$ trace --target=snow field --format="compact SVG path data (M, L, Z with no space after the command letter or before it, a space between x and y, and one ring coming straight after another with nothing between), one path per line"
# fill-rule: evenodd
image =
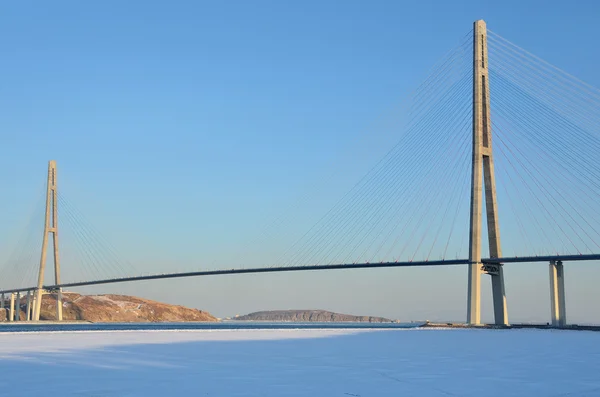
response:
M68 332L13 333L0 334L0 396L37 396L41 394L87 397L124 396L363 396L600 396L600 333L592 332L528 330L231 330L187 331Z

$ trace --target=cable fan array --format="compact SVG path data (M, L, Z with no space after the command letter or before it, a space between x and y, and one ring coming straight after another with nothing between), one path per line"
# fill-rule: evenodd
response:
M24 228L18 235L14 248L0 268L0 288L15 288L28 287L36 285L37 281L41 252L44 213L45 195L45 188L39 189L35 206L25 224Z
M309 230L286 251L275 264L288 266L385 261L417 261L455 257L465 252L468 210L472 105L472 73L471 40L469 34L458 47L451 51L433 70L429 76L408 99L407 122L394 132L400 137L396 145Z
M64 247L61 268L63 282L73 281L115 278L140 274L132 263L124 259L112 243L96 230L76 206L67 199L63 194L58 192L58 201L59 217L61 224L60 246Z
M515 256L534 255L600 253L600 117L600 91L535 56L493 32L489 32L488 40L491 104L497 179L500 208L500 221L506 257L510 253Z
M60 192L58 196L59 242L59 257L61 269L61 283L88 280L95 280L138 275L136 268L129 262L122 259L113 245L98 232L74 205L65 198ZM37 286L41 254L45 208L45 191L40 197L27 225L13 251L9 256L1 269L0 288L25 288ZM50 234L48 245L44 285L54 284L53 238Z

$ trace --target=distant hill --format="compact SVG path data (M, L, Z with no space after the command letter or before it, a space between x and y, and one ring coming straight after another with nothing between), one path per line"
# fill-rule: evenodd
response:
M357 316L353 315L336 313L323 310L276 310L274 311L260 311L241 316L235 317L234 320L258 321L289 322L369 322L373 323L394 322L394 320L381 317L365 316Z
M176 305L172 305L130 296L118 295L85 295L65 292L63 296L63 320L84 320L94 322L181 322L196 321L213 322L218 320L208 312ZM56 320L56 299L54 295L47 294L43 296L40 320ZM25 316L25 307L24 303L21 307L21 319Z

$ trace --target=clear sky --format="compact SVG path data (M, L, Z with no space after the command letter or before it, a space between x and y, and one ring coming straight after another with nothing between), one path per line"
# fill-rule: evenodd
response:
M0 199L0 266L7 260L31 215L40 214L45 168L50 158L58 161L62 194L117 251L120 260L148 273L239 265L219 260L236 251L241 264L258 262L275 247L251 245L255 234L297 200L318 180L335 169L345 170L308 205L298 210L301 217L289 227L304 231L397 140L390 129L370 129L382 115L395 109L409 90L425 78L428 69L465 36L475 19L485 19L490 29L596 87L600 86L598 42L600 6L596 1L293 1L107 1L98 2L58 1L8 2L0 13L1 73L4 77L0 91L0 180L4 189ZM222 277L100 287L87 291L133 294L201 308L222 316L264 309L317 308L406 319L465 320L466 272L465 267ZM506 266L510 320L548 320L549 312L547 265ZM588 263L569 266L567 290L571 320L600 322L597 285L600 273ZM489 289L484 279L485 320L490 320ZM65 236L65 262L70 246ZM251 247L247 263L243 247ZM294 242L280 240L281 248Z

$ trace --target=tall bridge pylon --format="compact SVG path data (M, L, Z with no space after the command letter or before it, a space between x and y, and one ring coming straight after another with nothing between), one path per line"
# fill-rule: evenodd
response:
M492 289L495 323L499 325L508 325L508 320L502 263L482 265L481 257L483 186L485 190L485 201L490 258L502 258L500 236L492 144L492 136L490 110L490 96L488 66L487 35L486 24L482 19L474 23L473 36L473 130L472 175L470 215L467 323L474 325L480 324L480 317L481 273L489 274L492 278Z

